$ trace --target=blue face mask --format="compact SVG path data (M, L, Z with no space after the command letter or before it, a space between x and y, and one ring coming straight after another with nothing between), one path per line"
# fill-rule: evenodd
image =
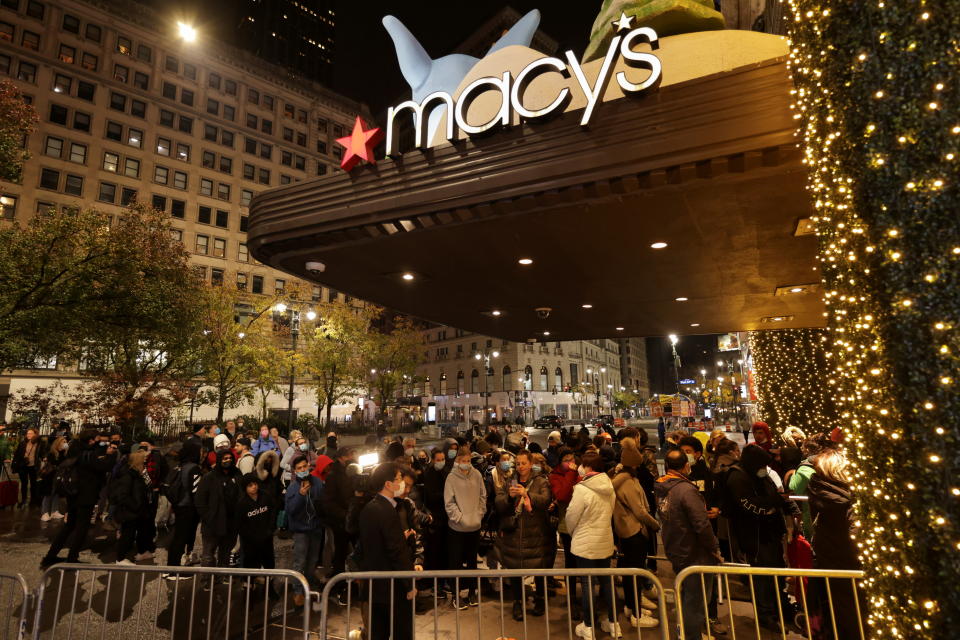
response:
M310 446L306 443L303 443L299 445L299 449L304 452L308 451L309 447Z
M507 472L513 469L514 465L515 464L511 461L501 461L500 463L500 467L502 471Z
M531 470L536 473L540 473L542 471L542 467L539 465L532 465Z
M463 471L467 471L473 466L469 463L458 463L458 468Z
M309 471L297 471L296 473L296 477L301 480L307 479L309 477L310 473Z
M218 435L221 433L221 429L219 427L215 427L213 431L214 435Z
M450 460L455 458L457 454L457 450L455 449L449 449L447 452L447 456Z
M437 461L439 462L434 462L434 466L435 470L440 471L442 471L445 467L446 462L441 461Z

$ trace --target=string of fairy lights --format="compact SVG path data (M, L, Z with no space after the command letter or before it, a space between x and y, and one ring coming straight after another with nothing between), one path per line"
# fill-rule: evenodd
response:
M833 369L825 356L824 344L828 339L828 332L821 329L785 329L750 332L749 337L756 378L757 405L759 416L777 432L781 432L788 426L800 427L807 435L829 431L839 425L831 388L827 383Z
M936 639L960 636L960 450L960 399L953 385L960 379L960 190L960 5L954 0L789 0L790 68L794 81L794 105L815 212L829 336L824 345L833 372L829 380L848 440L857 502L858 545L866 573L870 638Z

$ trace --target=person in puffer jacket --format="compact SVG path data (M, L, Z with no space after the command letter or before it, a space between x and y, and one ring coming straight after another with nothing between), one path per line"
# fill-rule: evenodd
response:
M120 535L117 546L117 564L132 564L127 557L136 542L137 552L136 560L147 559L153 540L152 534L153 526L152 517L149 503L151 495L149 488L149 478L145 471L146 452L139 451L129 455L124 467L110 485L110 501L115 510L114 519L120 526Z
M315 575L315 571L320 551L322 521L319 506L323 497L323 483L318 477L311 475L307 458L299 455L293 462L294 478L286 490L285 508L287 515L287 525L293 536L293 570L298 571L304 575L311 587L319 588L319 583ZM300 585L294 585L294 601L297 606L302 606L305 600L305 596Z
M201 478L194 496L194 502L202 524L201 533L203 545L202 556L202 566L228 567L230 553L237 539L237 507L241 493L240 484L240 475L235 466L235 460L232 451L228 448L217 451L215 468Z
M571 552L577 558L577 568L608 568L615 550L611 522L616 498L611 480L604 472L606 465L602 457L596 452L588 451L582 457L578 471L581 481L575 485L572 498L566 512L565 521L571 536ZM608 604L608 608L601 620L601 629L616 638L622 635L619 624L616 620L611 580L593 578L588 586L587 576L581 579L583 620L576 628L576 635L587 640L594 638L592 613L594 609L591 605L596 602L592 593L592 584L599 583L603 598Z

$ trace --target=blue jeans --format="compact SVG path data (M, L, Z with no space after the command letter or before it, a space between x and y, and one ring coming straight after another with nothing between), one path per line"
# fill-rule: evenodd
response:
M682 601L684 634L682 640L701 640L701 630L705 625L704 594L707 602L711 601L715 582L715 578L711 575L693 574L685 579L682 590ZM701 575L703 575L703 589L701 589Z
M582 615L583 623L588 627L593 627L593 616L596 610L593 594L593 586L599 583L601 595L608 605L607 616L609 621L616 621L614 596L612 585L613 578L609 576L599 577L581 576L580 580L582 595ZM575 556L577 568L610 568L610 558L600 559L591 559Z
M315 571L321 549L321 537L318 530L314 532L293 532L293 570L300 572L311 586L316 585ZM294 593L302 593L302 588L298 583L293 586Z

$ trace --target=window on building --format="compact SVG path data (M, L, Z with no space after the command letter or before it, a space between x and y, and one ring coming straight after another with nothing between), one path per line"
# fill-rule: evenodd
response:
M216 155L212 152L206 150L202 152L202 166L205 168L214 168L216 161Z
M305 148L307 145L307 139L305 133L297 133L297 138L296 143L297 145Z
M191 80L195 81L197 77L197 69L195 65L188 63L183 63L183 72L186 77Z
M137 201L137 190L129 187L124 187L121 191L121 205L127 206Z
M183 234L182 230L174 228L170 228L171 237L177 242L182 243L183 238Z
M181 115L179 117L179 123L178 127L180 131L188 134L192 134L193 122L192 118Z
M240 221L239 230L242 232L247 232L248 228L249 216L241 216Z
M186 190L188 185L187 173L179 171L174 171L173 186L178 189Z
M144 134L141 130L133 128L128 128L127 139L127 144L134 147L138 148L142 148Z
M282 136L285 141L291 142L293 141L294 133L292 129L285 127L282 130Z
M171 56L167 56L165 60L165 70L174 73L179 73L179 60L175 57Z
M321 162L317 162L317 175L319 176L326 175L327 173L327 165Z
M139 44L137 48L137 58L143 61L148 63L152 61L152 49L148 46L143 44Z
M274 97L270 95L264 94L263 97L263 107L268 110L273 111L275 104Z
M237 85L236 81L228 79L224 83L224 90L226 94L233 96L237 96Z
M83 195L83 176L79 176L68 173L66 179L63 184L63 192L69 195L79 197Z
M257 129L258 125L258 119L256 115L251 114L247 114L246 119L246 126L253 129Z
M300 170L305 170L305 157L297 155L294 159L294 168Z
M92 83L80 80L77 87L77 97L86 101L93 102L95 98L95 93L96 85Z
M206 113L213 115L219 115L220 107L220 103L216 100L208 97L206 108Z
M245 163L243 166L243 175L245 179L252 180L255 178L256 169L253 165Z
M124 175L133 178L139 178L140 172L140 160L127 157L124 161Z
M0 22L0 40L5 40L13 43L14 39L15 28L13 24L6 22Z
M241 262L248 262L249 258L247 246L245 242L240 242L238 246L238 251L237 260Z
M217 183L217 198L221 200L230 201L231 189L229 184L221 183Z
M198 208L198 222L204 224L210 224L211 221L212 211L211 207L207 206L200 205Z
M218 209L216 212L215 222L215 226L223 228L228 228L229 217L229 213L227 211Z
M87 155L87 146L79 143L71 143L69 159L72 162L80 164L85 164Z
M225 257L226 240L222 238L214 238L213 245L213 251L212 255L215 257Z
M12 67L12 58L9 56L4 54L0 54L0 74L9 75Z
M34 64L21 60L18 69L17 78L22 81L29 83L36 83L36 76L37 68Z
M180 99L182 104L193 107L194 102L194 95L193 91L186 89L181 89L181 97Z
M218 74L214 73L210 73L208 76L208 86L213 89L220 90L221 86L221 78Z
M532 379L533 371L531 366L527 365L524 370L523 379L523 389L528 391L532 389Z
M115 64L114 67L114 79L124 83L128 83L129 73L129 68L123 65Z
M181 200L171 199L171 216L181 219L185 218L185 202Z
M272 160L272 145L261 143L260 148L260 157L267 160Z
M261 168L258 173L258 181L260 184L269 185L270 183L270 170Z
M177 159L185 162L189 162L190 158L190 145L182 143L177 143Z
M285 295L285 290L286 282L284 279L276 278L275 281L275 295Z
M59 190L60 172L53 169L46 168L42 168L41 171L39 186L44 189Z
M251 200L253 195L252 191L246 189L242 189L240 193L240 205L243 207L249 206Z
M90 71L96 71L98 67L98 56L87 52L82 52L80 59L82 67Z
M284 109L284 117L290 118L294 118L295 114L295 109L294 105L285 102Z
M207 255L208 253L209 237L205 235L197 234L195 241L195 253L201 255Z
M292 153L285 151L281 151L281 164L285 166L291 166L293 157Z
M15 219L18 200L17 196L10 194L0 194L0 219L11 220ZM40 209L40 206L44 204L52 204L37 202L38 210L38 214L49 209Z
M245 136L244 150L246 153L255 154L257 153L257 141L254 139Z
M161 92L163 97L172 100L176 100L176 93L177 89L175 84L165 81L162 84Z
M314 285L316 286L312 286L311 295L311 301L316 302L320 302L322 298L322 287Z
M117 173L119 166L119 155L111 152L105 152L103 158L102 169L110 172Z
M134 79L133 83L135 87L145 91L149 90L149 75L142 72L136 71L134 74Z
M236 111L234 106L228 105L223 105L223 115L224 119L231 121L235 121L235 117Z
M111 92L109 104L110 108L119 111L125 111L126 109L127 97L121 93Z
M131 107L130 112L132 116L144 119L146 118L146 103L140 100L135 99L131 99Z
M62 157L64 141L62 139L51 136L48 136L45 141L44 154L45 155L58 158Z
M106 127L105 136L106 138L120 142L123 138L123 128L121 124L112 121L108 121Z
M238 272L236 275L236 284L237 290L242 291L246 291L248 283L248 277L246 273Z
M21 38L21 44L24 48L36 51L39 50L40 44L40 38L39 34L29 31L23 31Z
M88 23L85 28L85 38L92 41L96 42L100 42L102 38L102 31L100 26L94 24Z
M247 91L247 97L248 101L254 104L258 104L260 99L260 93L255 89L249 88Z
M74 113L73 129L89 133L91 129L91 115L78 111Z
M171 140L163 137L157 137L157 143L156 152L158 155L167 156L169 157L171 152Z
M58 59L63 62L69 64L73 64L76 59L76 48L63 44L59 46Z
M174 125L175 114L171 111L163 109L161 109L160 114L159 123L163 126L172 128Z
M218 130L216 126L208 124L204 124L204 139L210 141L216 142L218 138Z
M50 104L49 118L50 122L63 125L67 125L68 113L68 109L64 106L56 104Z
M211 286L219 287L223 285L224 275L223 269L213 268L211 270Z
M116 51L121 54L126 55L132 55L132 43L130 39L126 37L122 36L118 36L116 43Z
M266 134L272 134L272 120L262 119L261 124L261 131Z
M290 184L292 181L292 177L284 174L280 174L280 184L283 185Z
M221 130L221 144L228 147L232 149L234 146L234 133L226 130Z
M263 288L264 280L262 276L254 275L252 279L252 286L251 291L255 294L263 294Z
M167 184L169 177L169 169L159 165L155 165L154 181L160 184Z

